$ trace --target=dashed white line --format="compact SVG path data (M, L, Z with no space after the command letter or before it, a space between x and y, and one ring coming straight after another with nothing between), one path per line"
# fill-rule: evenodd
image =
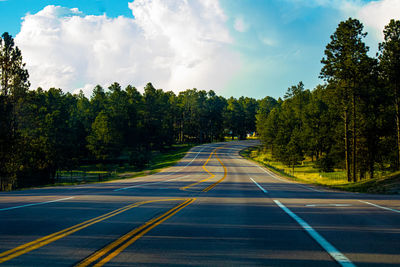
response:
M327 253L342 266L347 267L355 267L355 265L344 255L339 251L330 243L316 231L307 223L302 219L290 210L279 201L278 200L274 200L275 203L282 209L300 225L322 248L324 248Z
M361 202L374 206L381 209L388 210L393 212L400 213L400 210L398 210L382 206L375 204L365 201L359 200Z
M70 199L75 198L73 197L67 197L69 198L64 198L50 201L35 203L23 205L11 207L5 208L0 209L0 211L4 211L9 210L20 208L32 206L39 205L41 205L49 203L57 202Z
M251 180L265 193L268 193L268 191L258 184L254 179L250 177Z

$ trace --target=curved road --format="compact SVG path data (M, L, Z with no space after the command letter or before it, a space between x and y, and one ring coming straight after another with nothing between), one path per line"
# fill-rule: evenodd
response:
M257 140L207 144L193 148L177 165L155 175L98 184L33 189L0 194L0 264L7 266L127 266L297 266L400 266L400 197L349 193L335 191L289 181L276 176L266 169L239 156L238 152L243 148L257 144Z

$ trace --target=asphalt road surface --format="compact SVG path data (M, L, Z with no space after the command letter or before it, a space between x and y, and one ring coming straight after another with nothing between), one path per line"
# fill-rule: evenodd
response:
M257 141L233 142L207 144L193 148L179 164L155 175L97 184L31 189L0 194L0 265L9 266L250 266L400 266L400 197L347 193L292 182L276 176L266 169L239 156L238 152L248 146L255 145Z

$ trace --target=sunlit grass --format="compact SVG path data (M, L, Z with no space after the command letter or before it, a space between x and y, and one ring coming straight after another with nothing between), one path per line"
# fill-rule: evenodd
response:
M336 170L333 172L320 172L315 166L315 162L312 162L311 159L305 159L301 164L294 167L294 170L291 166L290 168L282 163L274 159L269 151L261 151L256 148L252 148L247 151L243 152L244 156L254 160L261 163L270 168L274 171L280 174L296 179L310 183L317 184L332 186L333 185L343 185L348 184L347 179L343 170Z
M343 170L336 169L332 172L320 172L315 166L315 162L312 162L309 158L303 161L301 165L295 166L294 170L291 168L278 161L274 160L270 152L261 150L257 147L253 147L242 151L240 155L258 162L266 166L276 173L294 180L297 180L318 185L327 186L333 188L356 192L379 193L389 193L400 194L400 172L385 174L381 172L376 172L376 178L372 179L368 179L356 182L348 182L345 171Z

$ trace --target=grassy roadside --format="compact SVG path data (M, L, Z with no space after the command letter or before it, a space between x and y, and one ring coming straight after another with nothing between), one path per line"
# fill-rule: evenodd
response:
M96 170L96 166L82 166L80 169L69 172L65 172L65 176L71 175L71 178L65 177L65 181L59 180L55 183L44 185L43 187L81 184L105 182L122 179L126 179L139 177L154 174L159 172L166 168L176 165L186 154L195 145L191 144L186 144L182 145L175 145L166 151L155 152L150 161L144 169L136 170L131 166L123 165L125 166L111 166L112 169L116 169L110 174L109 172ZM28 188L20 188L24 190ZM106 167L110 169L110 166Z
M280 176L293 180L341 190L364 193L396 194L400 194L400 172L396 172L373 179L365 180L353 183L349 183L346 178L345 174L343 170L336 170L333 172L319 172L317 168L314 168L314 163L309 160L304 161L301 166L297 166L293 169L286 166L280 162L273 159L271 154L262 150L258 147L251 147L241 151L240 154L244 157L262 164Z

